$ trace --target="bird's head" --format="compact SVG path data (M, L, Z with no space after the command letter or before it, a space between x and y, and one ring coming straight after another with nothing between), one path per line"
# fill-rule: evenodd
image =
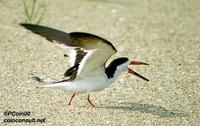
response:
M147 81L149 81L149 80L136 72L129 68L130 65L149 65L149 64L142 62L134 60L130 61L132 60L130 60L126 57L119 57L121 58L114 59L109 65L106 69L106 74L107 72L108 77L112 78L113 77L117 74L121 74L120 73L128 71L128 73L136 76Z

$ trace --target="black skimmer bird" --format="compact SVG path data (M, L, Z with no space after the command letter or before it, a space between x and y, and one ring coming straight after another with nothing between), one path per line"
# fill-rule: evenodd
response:
M46 85L41 87L48 87L57 88L73 93L73 94L69 102L69 106L70 105L75 95L83 93L88 93L87 101L94 107L94 104L90 100L90 92L100 91L106 88L114 82L121 73L127 71L132 74L147 81L150 81L144 77L136 72L127 67L130 65L149 65L143 62L133 60L133 62L126 57L122 57L115 59L107 66L106 65L107 60L117 52L116 48L112 44L112 43L98 36L92 34L80 32L74 32L68 33L64 32L51 28L43 26L38 25L28 24L21 23L20 25L31 31L44 37L51 42L55 42L63 47L72 49L72 53L70 55L70 60L71 66L64 74L65 77L68 77L68 79L63 80Z

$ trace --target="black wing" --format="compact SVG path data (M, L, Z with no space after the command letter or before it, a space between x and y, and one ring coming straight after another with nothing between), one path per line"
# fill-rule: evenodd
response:
M27 24L21 23L20 25L33 32L39 35L44 37L48 40L52 42L56 42L59 44L65 45L65 47L73 47L78 48L77 52L78 52L73 66L67 70L65 75L69 75L74 77L75 75L75 78L77 74L83 76L89 71L94 70L100 67L104 68L104 66L106 62L111 56L117 52L117 51L113 45L108 41L98 36L92 34L79 32L66 33L55 29L43 26L31 24ZM90 52L87 56L86 56L88 52ZM80 62L83 61L84 59L84 62ZM78 74L77 72L78 69Z

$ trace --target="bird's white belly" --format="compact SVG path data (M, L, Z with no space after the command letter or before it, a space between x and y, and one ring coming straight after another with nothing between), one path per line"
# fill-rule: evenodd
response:
M69 86L65 87L71 92L76 93L87 93L91 92L100 91L104 89L110 85L110 84L106 76L106 75L104 76L91 76L86 78L75 80L71 82L70 82Z

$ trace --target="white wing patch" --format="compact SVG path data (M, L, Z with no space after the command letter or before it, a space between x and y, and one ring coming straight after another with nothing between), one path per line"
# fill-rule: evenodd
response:
M85 63L86 64L88 59L90 59L90 58L96 50L93 50L89 51L84 51L87 52L86 57L85 55L81 62L79 66L78 73L77 75L79 75L82 71L84 68L85 67L86 67ZM90 65L92 64L86 66L88 67L84 69L91 70L92 67L94 67ZM95 61L94 60L94 62L95 62Z
M70 61L69 59L70 65L71 67L75 65L74 64L76 59L76 54L77 56L76 50L72 49L70 52L70 56L69 54L70 59Z
M94 50L89 50L85 57L83 59L80 63L79 69L78 72L77 78L81 78L86 76L90 74L91 74L91 72L100 70L104 70L105 68L105 64L108 59L114 54L116 53L116 51L112 49L109 45L100 41L95 44L97 45L88 45L87 48L90 49L90 48Z

